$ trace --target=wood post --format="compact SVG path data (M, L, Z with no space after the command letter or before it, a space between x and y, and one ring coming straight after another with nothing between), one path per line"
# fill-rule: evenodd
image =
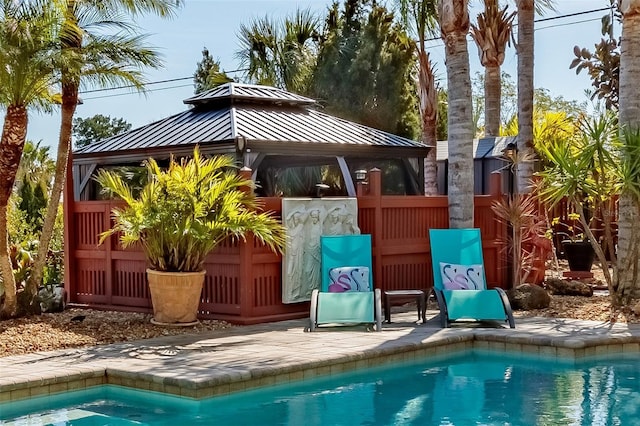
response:
M241 239L238 243L239 255L239 279L238 284L239 292L240 316L248 318L253 316L255 287L253 272L253 259L254 239L253 234L248 234L245 242ZM252 170L248 167L242 167L239 172L243 179L251 180ZM246 192L253 192L252 186L245 186L241 189Z
M377 168L374 168L369 171L369 195L375 197L374 230L372 237L373 241L373 245L372 249L374 268L374 282L381 283L383 279L382 272L382 252L383 230L382 194L381 181L381 170Z

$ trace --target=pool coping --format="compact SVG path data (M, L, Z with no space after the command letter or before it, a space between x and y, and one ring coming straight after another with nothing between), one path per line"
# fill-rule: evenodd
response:
M640 354L640 326L550 318L517 318L517 329L463 326L441 329L433 313L427 324L415 324L414 313L394 314L394 324L384 324L382 333L366 332L361 327L329 328L313 333L304 333L305 319L234 328L196 335L171 336L134 342L0 358L0 403L107 384L160 392L198 399L266 386L302 380L395 362L409 362L420 358L439 357L465 350L487 350L578 361L584 358L620 354Z

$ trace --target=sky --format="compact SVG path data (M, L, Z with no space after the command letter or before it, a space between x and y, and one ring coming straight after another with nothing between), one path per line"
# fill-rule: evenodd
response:
M149 34L148 43L160 51L164 64L163 69L146 71L145 75L148 82L166 82L148 85L149 91L144 95L126 90L111 90L80 93L84 104L77 106L76 117L86 118L98 114L125 119L136 128L188 109L181 101L193 95L193 83L191 78L202 55L205 46L226 72L241 68L235 54L239 50L238 33L241 24L248 24L254 19L268 16L275 19L293 15L297 9L308 9L323 15L333 0L187 0L174 19L168 20L152 17L142 18L139 23L145 33ZM588 99L583 92L591 86L585 71L578 75L569 68L575 45L591 49L600 39L600 19L605 12L596 12L555 19L548 18L604 8L609 5L608 0L556 0L556 11L549 11L538 19L548 20L536 23L534 85L549 90L550 94L581 102ZM27 138L55 148L58 140L60 114L58 110L49 116L31 112ZM442 42L438 40L428 44L432 59L435 63L437 77L446 84L446 69ZM517 56L512 45L507 52L503 68L516 82L517 70ZM482 71L475 45L469 37L469 47L471 74ZM472 22L480 11L480 0L470 0ZM393 4L394 0L388 0L387 5ZM516 1L510 0L511 8Z

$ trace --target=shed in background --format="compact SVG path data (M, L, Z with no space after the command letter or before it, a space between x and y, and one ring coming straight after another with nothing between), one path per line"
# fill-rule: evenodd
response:
M490 194L490 178L492 173L496 171L501 171L502 177L502 187L505 192L509 193L513 191L513 175L508 162L503 156L504 151L510 143L516 144L516 137L489 137L473 140L474 176L474 193L477 195L486 195ZM437 141L437 164L438 190L440 195L446 195L448 186L448 141Z

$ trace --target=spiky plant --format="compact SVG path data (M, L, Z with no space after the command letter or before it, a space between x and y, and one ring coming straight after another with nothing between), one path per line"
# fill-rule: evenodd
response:
M570 203L576 213L581 226L592 246L599 261L603 267L606 282L613 292L613 280L608 268L604 252L590 225L589 220L586 216L584 205L587 200L592 200L596 205L600 205L613 195L615 190L613 170L616 166L614 159L607 151L615 148L609 138L599 132L592 132L575 141L557 140L540 147L540 155L547 162L547 167L537 175L541 177L542 189L540 193L541 199L552 207L565 199ZM598 123L594 120L593 125L599 127ZM584 132L589 128L583 126Z
M196 147L192 158L179 161L171 159L168 169L162 170L154 159L149 159L146 164L149 180L138 197L133 197L131 189L119 174L103 170L98 173L96 179L103 188L122 199L127 206L113 209L114 226L101 234L101 243L113 234L119 234L121 244L125 247L140 243L151 268L159 271L186 272L202 271L206 256L227 238L244 239L251 234L275 251L282 252L286 241L284 227L270 212L261 212L259 201L251 190L253 182L238 173L232 156L219 156L204 158Z

